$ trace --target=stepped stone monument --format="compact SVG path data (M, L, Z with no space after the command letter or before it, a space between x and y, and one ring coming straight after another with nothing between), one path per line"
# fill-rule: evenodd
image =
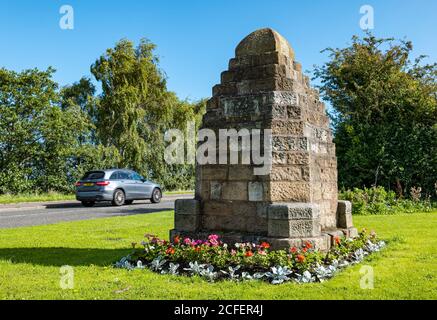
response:
M223 241L230 243L252 241L267 241L275 248L299 247L308 241L320 250L328 250L337 236L355 237L358 231L352 226L351 203L337 200L337 164L334 145L324 104L320 102L318 91L310 87L308 77L302 74L301 65L295 61L294 51L285 38L272 29L261 29L250 34L237 45L235 58L230 59L229 69L221 74L221 83L213 87L213 97L209 100L201 128L208 128L219 134L219 129L271 129L271 143L272 166L267 175L254 175L254 169L260 166L253 164L214 164L196 165L196 185L195 198L177 200L175 206L175 229L170 232L171 240L177 235L203 239L212 233L220 234Z

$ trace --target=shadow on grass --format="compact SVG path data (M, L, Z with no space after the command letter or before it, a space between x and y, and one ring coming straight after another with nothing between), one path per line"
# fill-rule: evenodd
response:
M85 248L53 248L0 248L0 260L10 261L13 263L25 263L46 266L61 266L65 265L74 266L88 266L92 265L101 266L109 266L116 261L130 253L132 250L131 248L123 249L107 249Z

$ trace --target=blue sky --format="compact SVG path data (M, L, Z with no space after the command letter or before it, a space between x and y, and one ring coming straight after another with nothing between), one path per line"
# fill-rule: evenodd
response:
M168 75L168 87L181 98L197 99L211 96L211 87L219 81L221 72L227 68L228 61L234 54L234 50L239 41L252 31L264 27L272 27L288 39L296 53L296 59L303 64L303 70L310 70L314 64L322 64L327 57L319 52L326 47L343 47L349 43L352 35L362 33L358 23L361 17L359 10L362 5L368 4L373 6L375 15L375 27L374 32L377 36L405 38L413 41L415 55L429 54L428 62L437 61L437 0L417 0L413 1L399 0L360 1L356 0L340 1L317 0L307 1L214 0L168 1L126 0L122 1L104 0L0 0L0 66L18 71L35 67L44 69L51 65L57 69L55 80L64 85L77 81L83 76L90 76L90 65L108 48L114 46L115 42L125 37L137 42L144 36L158 45L157 52L161 60L160 66ZM59 26L59 9L66 3L74 8L75 30L62 30Z

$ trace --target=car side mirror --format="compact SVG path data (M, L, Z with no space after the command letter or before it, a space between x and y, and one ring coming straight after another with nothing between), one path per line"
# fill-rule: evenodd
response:
M144 184L147 180L145 179L141 179L141 180Z

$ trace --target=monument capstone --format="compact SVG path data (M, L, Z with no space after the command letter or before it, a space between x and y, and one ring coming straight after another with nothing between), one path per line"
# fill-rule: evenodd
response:
M253 170L260 166L256 164L196 164L196 183L195 198L177 200L175 204L175 229L170 232L171 240L177 235L202 239L213 233L221 235L223 241L230 243L252 241L267 241L276 249L292 246L298 247L307 242L312 243L318 250L328 250L337 236L355 237L358 231L352 226L351 203L337 200L337 164L332 134L324 104L320 101L318 91L310 87L309 78L302 73L301 65L295 61L294 52L287 40L274 30L267 28L255 31L242 40L235 50L235 57L230 60L228 70L221 73L221 83L213 87L213 96L208 102L201 128L211 129L218 134L220 129L271 129L271 168L266 175L256 175Z

